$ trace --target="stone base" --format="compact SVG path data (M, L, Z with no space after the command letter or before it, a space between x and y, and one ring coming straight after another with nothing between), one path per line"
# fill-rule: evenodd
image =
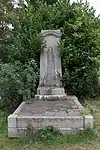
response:
M66 100L67 99L64 88L60 87L49 87L43 86L45 87L38 87L37 91L37 95L35 95L35 99L40 100L48 100L46 101L50 100L48 101L61 100Z
M66 95L66 94L62 95L35 95L35 99L38 100L45 100L49 101L62 100L67 100Z
M37 95L65 95L65 91L64 88L60 87L52 87L44 86L42 87L38 87L37 91Z
M18 137L23 135L30 131L36 132L38 130L47 126L51 126L55 127L62 133L72 132L82 130L89 128L93 128L93 118L91 115L85 116L81 116L81 114L80 112L83 108L75 96L67 96L67 100L51 101L35 101L31 103L25 102L22 103L14 113L9 116L8 117L8 136L11 137Z

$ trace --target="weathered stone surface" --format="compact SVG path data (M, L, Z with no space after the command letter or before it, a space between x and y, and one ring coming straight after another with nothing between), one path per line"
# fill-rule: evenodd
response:
M18 115L25 104L27 102L22 102L19 106L14 112L13 115Z
M67 116L68 114L69 116L68 111L69 113L71 109L72 111L74 112L70 114L73 115L75 114L75 110L76 111L80 112L79 106L75 103L77 102L74 102L74 98L73 100L68 100L68 99L66 100L61 100L57 101L59 100L53 101L41 101L43 100L39 101L35 101L30 104L25 103L21 110L19 115L21 116L26 115L24 116L28 116L29 113L29 116L33 115L44 116L46 115L47 117L46 113L49 111L50 112L54 112L65 111Z
M8 118L8 125L11 129L11 127L15 127L16 129L17 125L16 124L17 120L16 122L17 115L11 114L13 115L9 115Z
M56 101L61 100L59 101L63 100L67 100L66 97L65 93L64 95L35 95L35 99L38 100L42 100L47 101L45 100L50 101Z
M61 116L60 115L62 115L60 111L59 113L59 116L56 116L57 115L51 116L33 116L29 117L29 116L20 117L16 118L18 119L18 128L26 128L31 125L31 127L35 128L39 127L37 128L42 128L48 126L52 126L58 128L62 127L63 128L73 128L71 129L83 128L83 120L84 120L82 116L68 116L64 114L64 116Z
M40 58L40 86L60 87L61 83L60 84L60 79L57 74L62 75L61 66L61 60L58 48L58 44L60 40L60 36L61 36L60 30L43 30L41 31L43 38L44 36L44 41L46 45L44 49L41 53Z
M84 126L85 129L89 128L93 128L93 116L92 115L88 115L84 117L85 121L85 128Z
M63 133L70 132L74 132L85 129L87 125L91 127L92 127L92 120L91 116L86 116L85 118L82 116L80 114L81 108L80 110L80 105L81 104L77 103L77 98L74 96L69 96L69 99L65 100L53 101L35 101L32 103L27 103L21 104L21 105L13 114L8 117L9 122L8 124L8 128L9 136L19 136L24 134L22 133L26 133L27 130L30 126L32 130L36 130L37 132L37 129L43 128L46 126L50 126L50 125L57 128L58 129ZM15 112L17 112L17 116L16 114ZM14 123L13 121L14 118ZM16 124L15 122L16 120ZM67 97L68 99L68 96Z
M46 86L48 87L45 86L43 87L39 87L37 90L37 94L40 95L59 95L57 96L62 95L66 95L65 92L64 88L58 87L50 87Z
M14 127L10 128L8 126L8 137L19 137L26 134L27 130L26 128L12 128Z
M60 37L61 35L60 30L42 30L41 33L44 38L44 43L46 44L45 48L41 51L40 58L40 81L39 86L37 90L37 95L40 96L38 95L65 95L65 91L64 88L61 88L62 85L61 80L62 72L61 63L61 59L60 54L59 47L58 43L60 42ZM39 99L41 99L41 96L40 97Z

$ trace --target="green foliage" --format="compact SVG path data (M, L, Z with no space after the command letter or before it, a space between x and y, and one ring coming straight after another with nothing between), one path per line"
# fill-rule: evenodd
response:
M30 61L24 65L23 66L20 62L16 62L15 64L8 63L4 64L0 64L0 95L1 97L0 102L0 106L1 108L5 108L6 112L7 110L9 114L11 112L22 102L20 101L31 99L29 98L34 97L34 93L36 92L36 87L38 80L38 70L37 65L34 60L32 60Z
M3 137L5 137L7 134L7 123L6 116L4 112L0 110L0 138Z
M82 116L90 115L91 113L90 109L87 107L85 108L83 108L80 113Z
M6 43L9 41L7 36L10 34L10 31L7 25L7 22L9 25L9 11L10 11L12 7L11 2L11 0L4 1L2 0L0 2L0 59L3 59L5 61L7 58L7 54ZM4 12L7 11L7 14Z
M2 60L4 62L8 62L8 50L7 46L10 44L11 44L12 39L10 38L12 34L12 32L11 25L15 24L15 21L16 23L19 19L19 15L21 18L21 12L25 12L23 11L19 8L14 8L14 6L12 2L12 0L0 0L0 60Z
M46 2L48 4L52 4L58 1L56 0L46 0L42 1L45 3ZM34 5L36 4L36 0L26 0L26 2L29 2Z
M77 4L73 3L71 7L71 10L73 7L74 11L72 9L72 16L67 18L66 23L64 20L63 27L64 37L62 40L61 47L62 45L61 51L63 67L63 82L65 87L68 91L70 93L74 94L79 97L78 98L82 99L87 98L92 95L93 96L96 90L98 82L98 77L97 72L98 68L98 64L96 61L96 57L99 55L100 51L100 43L97 41L100 41L100 38L99 33L100 35L99 19L95 17L94 12L95 11L91 8L90 10L87 4L79 3Z
M84 131L80 131L76 133L74 133L64 134L64 135L58 132L57 129L56 129L52 127L47 127L43 129L42 129L39 131L35 133L32 133L32 132L29 134L21 138L20 137L19 143L23 143L32 145L33 144L37 143L41 144L42 143L43 145L52 146L60 144L79 144L86 143L84 144L94 143L99 140L99 137L95 131L96 130L90 129L88 129Z
M40 55L41 44L42 44L41 38L40 36L34 27L34 24L31 22L29 21L28 23L28 17L27 20L22 21L20 25L16 24L13 31L12 32L13 36L12 34L12 41L13 41L9 47L8 46L9 52L9 60L10 62L14 62L20 60L22 64L26 63L27 62L31 59L35 59L38 64Z
M30 144L35 143L37 141L44 144L49 145L53 144L57 137L58 136L59 137L63 135L55 128L51 126L47 126L47 127L41 129L34 133L33 134L32 130L29 131L28 129L28 133L27 133L25 138L26 142L26 143L30 141ZM21 141L23 139L22 137Z

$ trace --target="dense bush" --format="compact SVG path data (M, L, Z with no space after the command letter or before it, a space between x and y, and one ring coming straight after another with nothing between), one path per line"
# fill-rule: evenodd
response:
M97 72L99 67L98 63L97 58L100 53L100 21L99 17L95 17L95 12L93 8L89 8L89 6L86 2L84 5L81 1L79 4L79 2L71 4L69 0L63 0L51 5L44 4L40 1L36 1L35 6L30 3L26 9L25 7L25 13L19 17L19 22L13 24L14 28L12 31L12 35L11 39L12 43L7 47L8 51L8 64L1 64L1 68L8 67L9 71L6 70L5 76L1 72L1 77L3 80L3 85L7 85L7 88L11 85L12 89L8 88L8 99L11 99L12 103L14 101L13 96L11 91L12 91L19 86L23 88L21 95L25 96L24 95L27 88L30 89L31 86L34 87L37 86L36 71L34 74L34 66L33 68L33 72L31 75L33 76L33 80L28 85L28 81L26 82L23 81L25 77L29 74L30 75L29 71L25 72L24 66L30 61L34 59L37 65L39 71L39 56L41 49L42 40L39 34L43 29L60 29L62 33L60 48L61 50L62 63L63 73L63 79L62 77L63 84L68 93L75 94L78 98L82 99L91 96L95 96L96 90L98 83L98 76ZM16 91L15 95L15 101L23 99L24 98L19 98L19 91L15 90ZM15 70L21 63L22 72ZM17 74L21 74L19 79ZM13 74L9 76L8 72ZM17 78L20 80L17 84ZM27 67L30 68L30 65ZM31 92L28 93L31 95ZM13 81L12 78L10 78L13 77ZM12 80L12 82L9 81ZM7 82L6 80L7 77ZM18 94L18 99L17 97ZM34 86L33 85L34 82Z
M4 64L0 64L0 97L1 95L0 106L1 108L5 108L6 111L11 113L23 100L27 100L31 98L29 97L34 97L34 93L36 92L36 87L38 80L38 70L37 65L34 60L32 60L30 61L24 65L23 65L19 62L16 61L15 64L8 63Z

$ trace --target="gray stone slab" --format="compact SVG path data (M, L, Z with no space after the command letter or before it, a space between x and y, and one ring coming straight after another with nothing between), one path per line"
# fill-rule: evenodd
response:
M64 96L65 95L65 91L64 88L58 87L51 87L46 86L42 87L39 87L37 90L37 94L40 95L59 95L60 97L60 95Z
M79 128L83 128L83 122L84 120L82 116L72 116L74 117L68 116L62 116L64 117L60 116L61 117L57 116L33 116L29 117L25 116L24 117L20 117L16 118L18 119L18 122L17 127L20 128L26 128L31 125L33 128L38 128L36 127L41 128L48 126L52 126L58 128L62 127L63 128L74 128L72 129L76 128L74 129Z
M8 118L8 126L11 128L12 127L16 128L17 127L16 122L17 124L17 120L16 119L18 115L17 115L11 114L13 115L9 115Z
M22 136L26 134L27 130L26 128L12 128L14 127L10 128L8 126L8 137L18 137Z
M27 102L22 102L19 106L14 112L13 115L18 115L23 107L26 103Z
M51 101L34 101L30 103L26 102L22 103L14 113L8 117L8 136L11 137L17 137L22 135L25 134L28 128L31 127L32 131L34 131L34 132L41 128L43 128L50 125L57 128L62 133L75 132L89 128L93 128L93 118L91 115L85 116L81 116L80 113L81 109L83 109L83 108L79 102L77 103L78 99L74 96L69 96L69 100L67 95L67 100Z
M88 115L84 117L85 121L84 119L85 123L85 128L84 126L85 129L89 128L93 128L93 116L92 115Z
M67 114L65 115L68 115L69 112L69 115L70 115L69 111L68 110L72 109L73 111L73 116L75 111L73 110L76 109L77 109L77 113L81 111L78 109L78 105L75 105L77 104L73 101L75 100L63 100L59 101L61 100L57 101L44 101L40 100L42 101L35 101L29 104L25 103L21 110L20 109L20 114L19 114L20 116L27 115L25 116L36 115L41 115L39 116L43 115L43 116L47 114L47 112L51 112L51 115L53 111L54 112L65 111L63 112ZM72 116L72 113L71 114Z
M55 101L64 100L68 100L66 98L66 94L62 94L64 95L35 95L35 99L38 100L51 101Z

